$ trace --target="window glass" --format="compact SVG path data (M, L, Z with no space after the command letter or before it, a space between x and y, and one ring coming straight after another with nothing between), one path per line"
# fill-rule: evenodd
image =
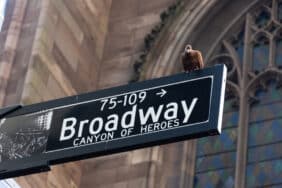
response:
M273 119L275 120L265 121L257 123L250 124L249 128L248 145L249 146L254 146L258 145L269 144L274 142L278 142L282 141L282 135L281 137L282 129L282 119Z
M232 112L224 113L223 120L222 128L224 129L226 128L233 127L237 126L238 122L238 120L239 116L238 111L234 111Z
M276 41L276 55L275 60L276 62L275 61L276 66L279 66L277 67L282 68L282 39L280 39Z
M269 45L268 38L267 40L264 36L258 39L259 42L254 45L253 50L253 70L256 71L262 71L266 68L269 61Z
M207 157L205 156L197 158L196 165L197 172L203 172L207 171L214 170L231 167L234 167L235 162L236 158L236 152L226 152L226 153L211 155L207 156Z
M230 188L234 187L234 168L227 168L229 169L224 169L206 172L204 173L198 173L194 180L194 182L195 188L204 188L223 187Z
M277 82L273 80L271 80L267 82L267 87L266 89L262 89L262 88L257 90L255 95L259 100L259 105L267 104L277 102L282 102L282 88L279 88Z
M197 152L198 156L200 156L210 154L214 154L220 152L224 152L231 151L235 150L236 146L237 133L237 129L235 128L231 128L233 129L224 129L221 134L220 136L216 136L206 137L198 139L198 143Z
M269 145L263 145L259 147L253 147L249 148L248 157L248 162L250 163L259 162L263 161L268 160L279 158L281 158L282 154L282 143L280 142L278 143L273 143Z
M247 166L247 172L246 187L250 187L271 186L273 185L282 183L282 159L277 159L279 160L274 160L257 163L254 163Z
M273 103L262 105L254 106L251 110L250 119L250 123L255 122L259 122L264 120L267 119L279 118L282 117L282 102L278 102L280 103Z

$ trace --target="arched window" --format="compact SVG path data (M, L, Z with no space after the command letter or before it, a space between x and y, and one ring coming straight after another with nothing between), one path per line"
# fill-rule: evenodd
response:
M281 35L282 31L282 0L269 0L265 1L260 1L249 9L224 35L217 45L212 51L208 61L210 65L221 63L227 64L228 70L227 97L225 103L223 122L223 132L221 136L210 137L199 139L197 144L194 187L230 187L243 185L246 187L269 186L282 186L282 113L282 39ZM243 161L239 165L239 161Z
M282 139L281 135L282 131L282 88L278 84L276 80L270 80L265 82L264 88L258 88L255 95L257 102L251 109L250 114L248 136L247 168L246 179L246 183L247 187L251 187L272 185L277 184L281 186L282 184Z
M149 57L146 75L154 77L182 71L178 58L187 43L192 44L193 48L201 50L205 61L205 66L211 66L215 64L225 64L228 69L228 78L226 88L226 96L223 120L223 130L221 136L207 137L188 142L186 150L190 151L186 169L189 175L179 180L186 179L188 187L257 187L273 186L282 187L282 153L279 149L282 141L280 136L282 124L282 93L281 89L282 83L282 0L238 0L234 1L216 0L194 2L195 7L184 7L177 22L171 22L171 34L165 35L161 39L168 41L159 44L157 50L153 50ZM273 171L267 175L267 171ZM260 155L256 155L257 151Z

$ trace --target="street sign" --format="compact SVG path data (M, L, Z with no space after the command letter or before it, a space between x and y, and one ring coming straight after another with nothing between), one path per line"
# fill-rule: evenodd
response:
M49 169L49 165L91 157L105 155L123 151L184 140L191 138L196 138L220 133L226 80L226 67L221 65L188 73L183 73L172 76L146 81L90 93L17 108L3 109L0 121L0 179L28 174Z

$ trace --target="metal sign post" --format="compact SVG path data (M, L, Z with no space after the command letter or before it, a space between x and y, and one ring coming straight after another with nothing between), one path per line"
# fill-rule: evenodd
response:
M0 179L28 174L49 169L49 165L91 157L105 155L123 151L184 140L191 138L196 138L220 133L226 80L226 67L221 65L188 73L183 73L172 76L151 80L85 94L27 106L2 109L2 116L0 120Z

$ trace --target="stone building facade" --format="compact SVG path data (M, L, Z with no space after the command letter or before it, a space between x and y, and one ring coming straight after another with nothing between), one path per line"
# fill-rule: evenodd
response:
M222 63L228 66L228 78L222 135L143 149L54 166L50 172L14 178L21 187L94 187L100 188L125 187L151 188L160 187L238 187L282 187L282 155L281 150L282 138L278 135L282 130L281 110L282 106L282 0L239 0L235 1L221 0L141 0L8 0L6 7L5 19L0 36L0 99L1 107L19 103L30 104L125 84L131 82L169 75L182 71L179 61L179 56L185 44L189 43L203 52L206 66Z

